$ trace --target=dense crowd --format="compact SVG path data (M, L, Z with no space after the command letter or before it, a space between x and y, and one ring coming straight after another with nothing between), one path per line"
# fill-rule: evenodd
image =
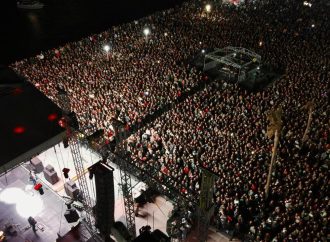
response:
M147 123L128 138L128 148L133 162L141 168L155 171L159 179L169 181L185 195L195 196L200 192L201 172L200 167L208 168L219 176L216 182L215 197L216 213L212 222L221 228L234 231L234 235L255 241L326 241L330 238L329 223L330 216L329 165L330 136L329 131L329 102L330 98L329 69L329 6L322 2L312 2L311 7L304 5L302 1L287 1L282 0L263 3L249 3L236 7L213 6L212 11L208 13L203 10L204 3L188 2L177 8L160 12L134 22L112 28L107 31L44 53L40 56L14 63L12 67L25 76L47 95L56 102L56 87L60 86L69 93L73 109L77 114L82 126L92 124L107 131L106 136L113 135L111 120L114 116L127 124L128 130L132 124L144 122L144 118L168 104L172 105L171 109ZM231 45L252 49L262 56L263 62L285 69L285 74L271 86L259 92L249 92L234 84L219 80L204 84L207 77L189 63L189 59L205 48L225 47ZM283 110L283 123L275 166L272 175L270 195L266 198L265 185L274 141L266 136L268 122L265 114L273 108L280 106ZM307 140L303 143L302 138L307 124L308 112L304 107L310 100L315 104L310 131ZM198 85L204 85L203 89L178 102L182 95ZM108 60L101 47L108 43L111 47ZM150 35L144 37L142 30L146 27L150 27Z

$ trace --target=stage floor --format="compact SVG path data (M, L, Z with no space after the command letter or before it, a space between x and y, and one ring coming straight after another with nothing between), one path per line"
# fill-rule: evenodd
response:
M44 189L44 195L40 195L39 192L34 190L32 182L29 179L29 173L27 170L20 166L0 177L0 230L5 231L6 224L11 224L17 232L17 236L7 236L8 241L13 242L22 242L26 241L41 242L54 242L57 237L57 233L64 234L70 230L71 226L65 219L63 215L66 208L62 200L54 192L47 188ZM37 222L37 227L40 227L35 234L30 227L27 218L30 216L34 217Z

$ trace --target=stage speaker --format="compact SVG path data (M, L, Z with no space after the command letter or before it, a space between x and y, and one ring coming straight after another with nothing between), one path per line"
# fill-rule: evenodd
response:
M79 218L79 216L76 210L72 209L67 209L65 213L64 212L64 217L65 217L68 223L70 223L77 222Z
M113 172L113 168L105 164L101 160L95 164L90 168L90 173L94 174L96 189L96 204L94 208L95 215L96 221L96 226L100 231L102 235L106 236L110 235L111 231L111 227L113 226L114 220L114 191Z
M155 241L166 242L170 242L170 238L165 234L161 231L157 229L153 231L152 234L152 235L155 240Z

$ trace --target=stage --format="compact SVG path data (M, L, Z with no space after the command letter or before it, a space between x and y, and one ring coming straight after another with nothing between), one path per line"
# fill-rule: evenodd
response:
M64 213L66 209L65 203L67 195L63 187L65 179L61 170L65 167L70 169L69 176L73 182L77 179L71 154L70 148L64 148L63 143L60 143L38 155L37 158L41 160L44 166L49 165L53 166L59 177L59 181L52 185L46 180L42 172L38 173L33 173L37 182L43 184L45 194L41 195L33 189L32 181L29 179L31 167L30 161L27 161L21 165L0 177L0 231L5 229L5 225L9 223L14 224L18 235L10 237L9 241L19 242L24 240L37 241L54 242L59 235L63 236L69 232L72 226L76 226L78 222L69 224L64 217ZM152 231L157 229L166 234L166 223L173 208L173 204L167 197L159 196L155 199L155 203L148 203L138 210L141 216L135 218L137 235L139 235L139 229L144 226L149 225ZM110 163L108 164L114 168L115 213L115 221L122 221L126 226L126 222L123 197L120 184L120 172L116 164ZM94 182L89 179L89 173L87 168L100 160L100 156L91 150L81 145L80 151L86 173L85 174L88 183L88 187L91 198L95 200L95 192ZM228 237L215 231L212 227L209 231L208 242L222 242L229 241ZM146 185L131 175L134 199L139 196L141 189L145 189ZM30 216L34 217L40 227L35 234L30 228L27 219ZM114 229L112 238L116 241L126 241L117 233L119 232ZM196 233L192 231L185 241L197 241Z
M67 195L64 189L64 178L61 170L65 167L70 169L69 175L72 181L76 181L76 175L70 149L64 147L62 142L38 155L37 158L41 160L44 167L47 165L52 165L59 176L59 181L52 185L46 180L42 172L38 173L32 173L38 182L42 183L45 193L44 195L40 195L38 191L33 190L32 182L29 179L29 173L31 169L30 161L26 161L21 165L0 177L0 202L1 206L0 211L0 230L3 230L5 224L11 219L12 223L17 224L24 229L28 224L27 217L32 216L45 227L45 231L35 234L33 233L32 229L27 230L12 238L8 241L22 241L22 238L27 239L33 239L33 241L47 241L54 242L57 237L57 234L64 235L77 223L68 224L63 215L66 209L65 202L67 199L62 197ZM173 204L166 198L158 196L155 203L148 203L140 209L139 213L144 216L136 217L136 221L135 219L137 235L140 228L149 224L152 229L159 229L166 234L166 223L170 212L173 208ZM124 203L120 183L120 172L115 164L110 164L114 169L115 211L115 220L123 222L126 226L126 220L124 210ZM95 192L94 182L89 179L88 167L100 160L100 157L92 151L80 145L80 150L86 173L85 173L91 198L95 200ZM140 190L146 188L145 184L137 181L132 175L133 198L140 195ZM15 207L21 208L22 204L19 198L25 198L24 208L33 214L23 212L23 217L21 209L15 212ZM122 241L120 237L114 238L118 241ZM61 220L61 227L59 230L60 224ZM50 237L49 233L53 234ZM18 198L16 194L19 194ZM47 236L42 235L47 234Z

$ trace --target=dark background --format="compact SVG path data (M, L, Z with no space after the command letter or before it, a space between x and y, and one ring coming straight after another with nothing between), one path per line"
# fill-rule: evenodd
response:
M109 28L114 25L135 20L159 10L171 8L183 2L183 0L91 0L41 0L46 6L40 10L24 10L16 8L16 0L0 0L0 64L7 65L17 60L27 57L39 54L41 50L45 50L56 47L70 41L78 40L91 34L100 32Z
M61 116L61 110L44 95L33 86L32 84L17 76L14 71L0 66L0 167L15 158L25 153L50 139L64 131L65 130L58 125L58 120ZM22 127L24 129L20 134L15 131L18 127ZM49 115L54 115L52 120Z

